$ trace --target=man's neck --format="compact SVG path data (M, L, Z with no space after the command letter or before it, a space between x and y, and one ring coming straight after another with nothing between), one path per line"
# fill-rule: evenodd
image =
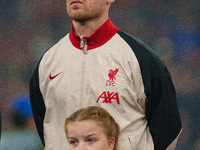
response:
M73 26L75 31L74 31L77 35L89 37L91 35L102 25L107 21L108 17L103 17L105 18L97 19L90 20L84 21L77 21L73 20Z

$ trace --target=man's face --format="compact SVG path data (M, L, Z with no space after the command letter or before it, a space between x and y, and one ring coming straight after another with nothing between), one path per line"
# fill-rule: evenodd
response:
M81 21L85 21L90 19L94 19L98 18L104 14L107 10L107 4L106 0L66 0L67 4L67 11L69 15L69 16L72 20Z

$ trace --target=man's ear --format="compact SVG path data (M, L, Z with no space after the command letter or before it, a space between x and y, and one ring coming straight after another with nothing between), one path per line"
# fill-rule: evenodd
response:
M108 150L113 150L115 146L115 138L113 137L114 138L110 138L108 142L108 146L109 144Z

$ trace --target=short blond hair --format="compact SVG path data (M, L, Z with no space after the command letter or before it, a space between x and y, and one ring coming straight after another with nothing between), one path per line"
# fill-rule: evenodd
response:
M114 150L116 150L118 142L118 140L120 132L120 128L119 126L116 122L114 118L104 109L100 107L96 106L91 106L84 108L80 109L75 112L69 117L65 120L65 132L68 139L68 129L67 127L69 124L77 121L90 120L97 122L99 126L100 125L103 128L104 132L104 133L108 139L114 137L115 139L115 143Z

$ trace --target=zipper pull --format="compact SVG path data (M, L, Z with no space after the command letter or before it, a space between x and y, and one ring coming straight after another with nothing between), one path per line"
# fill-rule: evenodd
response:
M79 36L81 41L80 42L80 47L83 51L84 54L87 54L87 44L86 40L83 36Z

